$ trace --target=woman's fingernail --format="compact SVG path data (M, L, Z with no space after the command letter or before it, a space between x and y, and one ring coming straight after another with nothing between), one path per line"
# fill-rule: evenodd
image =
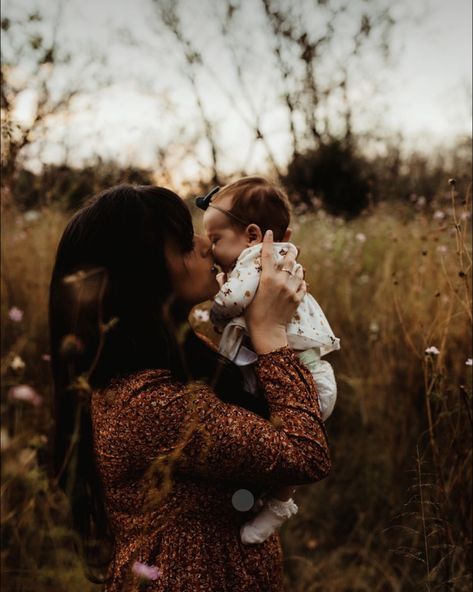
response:
M272 238L273 234L272 230L267 230L265 234L266 237L268 238Z

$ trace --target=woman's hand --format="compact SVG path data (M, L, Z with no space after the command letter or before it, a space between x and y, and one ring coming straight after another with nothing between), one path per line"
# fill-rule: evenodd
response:
M306 293L306 284L303 278L304 273L302 267L296 263L294 254L290 252L286 254L281 265L277 267L273 252L273 239L272 232L268 231L263 239L262 254L262 271L259 286L253 301L248 307L245 314L245 318L254 350L258 354L264 354L287 345L286 327Z

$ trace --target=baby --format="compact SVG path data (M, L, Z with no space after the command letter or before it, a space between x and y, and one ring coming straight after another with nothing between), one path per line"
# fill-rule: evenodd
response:
M297 248L289 242L291 231L289 227L290 215L289 201L285 193L279 188L260 177L246 177L228 185L222 189L216 188L204 197L197 198L196 205L205 211L203 222L205 231L212 244L213 254L223 273L219 274L220 291L215 298L209 315L220 336L219 352L242 368L245 390L257 396L257 383L253 365L259 356L252 350L244 318L244 311L254 297L260 280L262 240L266 230L272 229L274 237L274 255L279 264L290 249L297 255ZM288 344L294 350L313 375L317 389L322 417L324 421L330 416L335 405L337 390L333 369L328 362L321 360L321 356L340 348L339 339L335 337L320 306L310 294L306 294L287 327ZM246 544L262 543L287 519L299 510L291 496L295 490L291 487L281 487L272 490L271 495L254 518L241 527L241 541ZM284 270L293 274L300 265L296 263L293 270Z

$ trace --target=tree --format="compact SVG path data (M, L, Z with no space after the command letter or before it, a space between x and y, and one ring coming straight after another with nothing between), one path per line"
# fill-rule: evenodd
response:
M260 145L264 151L272 174L292 187L307 204L311 205L309 191L313 186L298 185L294 171L306 168L311 158L315 167L329 159L334 178L329 180L325 171L325 185L322 192L328 209L335 211L340 206L346 212L360 212L366 201L367 183L362 180L361 161L357 153L357 116L367 107L355 99L356 86L362 78L368 56L379 64L389 61L392 32L399 18L395 16L398 3L381 0L376 3L302 0L296 3L280 0L224 1L209 0L200 5L198 10L188 1L154 0L163 26L174 35L185 58L184 72L190 83L198 106L210 151L214 179L219 178L219 163L225 159L219 146L218 127L206 102L210 100L204 85L212 85L229 107L229 114L239 118L253 138L253 146ZM272 113L285 112L287 136L291 142L285 161L277 155L272 139L275 133L271 125ZM261 77L268 75L268 99L260 101L254 85L257 75ZM344 198L333 193L340 185L342 177L348 186L355 184L351 191L343 189ZM225 72L214 64L217 51L219 60L227 56ZM213 55L206 46L207 39L211 39ZM347 199L356 199L357 204L343 203ZM370 71L371 78L376 81L376 75ZM193 20L187 17L193 11ZM339 157L344 161L334 162Z
M96 56L92 59L94 48L79 56L72 57L72 49L61 38L62 2L52 16L38 10L26 12L20 8L3 17L1 23L2 34L1 59L1 115L3 186L10 186L17 172L21 171L33 147L39 152L53 124L69 116L75 100L106 83L106 79L98 73L97 68L100 64Z

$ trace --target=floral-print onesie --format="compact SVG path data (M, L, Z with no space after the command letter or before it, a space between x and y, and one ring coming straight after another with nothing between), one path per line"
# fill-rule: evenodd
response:
M248 392L256 393L257 387L253 366L258 357L247 345L248 333L243 313L254 297L260 280L261 270L261 257L262 243L243 250L214 300L210 313L210 318L216 330L221 333L219 352L242 368L245 379L245 387ZM298 353L299 357L312 373L316 384L320 402L322 417L325 421L332 412L336 401L337 389L333 370L330 364L320 358L332 351L340 348L340 340L335 337L321 308L312 295L306 294L287 327L288 345ZM291 243L274 243L274 253L277 263L281 262L286 254L291 250L297 256L297 248Z

